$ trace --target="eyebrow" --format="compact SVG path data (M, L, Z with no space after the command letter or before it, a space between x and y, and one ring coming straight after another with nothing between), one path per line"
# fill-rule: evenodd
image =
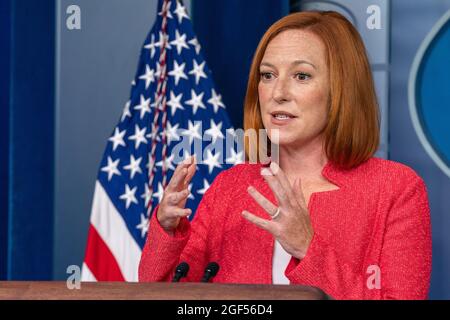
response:
M313 68L317 70L317 67L313 64L305 60L295 60L289 65L292 66L293 66L301 64L308 64L312 66ZM272 64L268 62L263 62L259 65L262 66L266 66L274 68L276 67Z

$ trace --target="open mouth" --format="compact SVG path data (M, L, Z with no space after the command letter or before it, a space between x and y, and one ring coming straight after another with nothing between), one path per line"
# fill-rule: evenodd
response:
M271 114L272 118L273 118L277 120L287 120L292 119L297 117L287 112L282 111L278 111L276 112L272 112Z

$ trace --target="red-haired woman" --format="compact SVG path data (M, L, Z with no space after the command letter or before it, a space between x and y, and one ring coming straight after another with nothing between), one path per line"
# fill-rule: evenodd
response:
M202 198L192 224L186 218L191 212L185 208L188 184L195 172L195 158L179 165L151 219L147 242L143 252L139 270L140 281L169 281L179 261L187 261L191 268L185 281L199 281L208 262L217 261L221 269L213 281L222 283L299 284L317 286L336 299L427 299L431 269L431 237L428 199L424 182L412 169L402 164L373 157L379 145L379 117L374 85L365 48L359 34L348 20L336 12L301 12L284 17L269 28L259 43L251 67L244 109L244 129L266 130L269 140L276 132L279 160L264 166L261 162L240 164L220 173ZM249 156L248 143L246 148L247 160Z

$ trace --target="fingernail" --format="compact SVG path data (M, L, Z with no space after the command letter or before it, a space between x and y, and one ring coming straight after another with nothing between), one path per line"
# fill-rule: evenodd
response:
M185 164L189 164L191 159L191 157L186 158L183 162Z
M271 171L276 174L278 171L279 167L277 163L275 162L271 162L270 167Z
M267 168L263 168L261 171L261 175L266 176L273 175L271 171Z

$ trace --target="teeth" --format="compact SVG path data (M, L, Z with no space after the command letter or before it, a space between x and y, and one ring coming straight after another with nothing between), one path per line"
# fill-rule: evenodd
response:
M275 118L280 119L287 119L291 118L290 116L282 114L279 114L275 115Z

